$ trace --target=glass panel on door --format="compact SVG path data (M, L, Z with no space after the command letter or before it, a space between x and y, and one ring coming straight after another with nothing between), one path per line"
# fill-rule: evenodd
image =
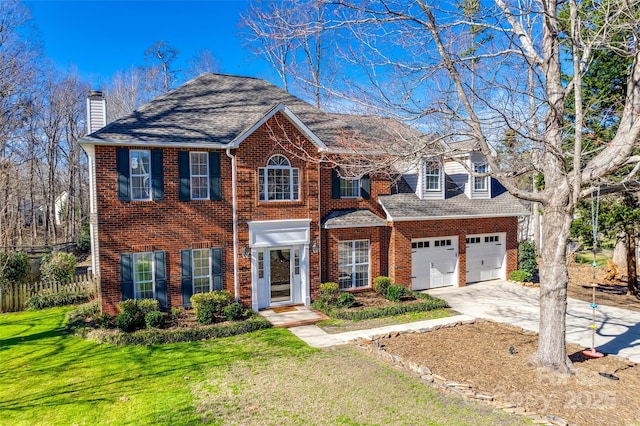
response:
M270 268L270 303L286 302L291 301L291 249L271 249L270 254L269 262Z

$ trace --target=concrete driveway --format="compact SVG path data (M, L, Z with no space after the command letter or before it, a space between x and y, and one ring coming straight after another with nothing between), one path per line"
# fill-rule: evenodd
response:
M446 287L428 290L427 293L446 300L453 309L464 314L479 318L484 318L521 327L527 330L538 331L539 305L539 289L529 288L504 281L491 281L460 287ZM596 312L596 332L595 345L599 351L620 356L640 363L640 312L600 305ZM591 332L590 328L592 312L588 302L568 298L567 328L566 335L567 341L587 348L591 347Z

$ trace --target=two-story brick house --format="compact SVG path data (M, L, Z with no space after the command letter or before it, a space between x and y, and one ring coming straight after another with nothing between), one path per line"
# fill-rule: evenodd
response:
M80 141L89 156L93 269L100 276L103 311L115 313L120 299L154 297L164 306L189 306L191 294L223 288L232 292L238 300L256 310L280 304L308 304L317 296L320 282L335 281L345 290L369 287L374 277L389 274L397 283L420 289L505 277L517 264L517 217L528 213L521 204L488 178L470 176L468 170L483 171L484 163L475 150L459 150L457 161L436 157L421 160L412 173L404 175L399 184L382 175L343 179L323 158L344 148L339 139L357 131L360 138L386 139L384 120L325 113L264 80L216 74L204 74L105 127L105 102L99 95L88 98L89 122L93 132Z

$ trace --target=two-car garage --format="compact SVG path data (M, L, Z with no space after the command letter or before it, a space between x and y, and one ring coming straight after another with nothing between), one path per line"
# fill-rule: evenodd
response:
M417 290L423 290L433 288L458 285L459 266L458 236L448 236L444 237L412 239L412 289ZM465 282L469 283L496 279L505 278L505 256L506 250L505 233L496 233L492 234L466 235L466 278Z

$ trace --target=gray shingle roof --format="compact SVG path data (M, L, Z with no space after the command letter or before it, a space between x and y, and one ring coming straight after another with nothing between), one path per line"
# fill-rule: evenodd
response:
M452 187L448 181L446 198L441 200L421 200L409 187L406 183L398 186L398 192L391 195L379 196L379 201L388 215L388 219L393 221L442 219L446 218L491 217L525 216L530 214L529 210L516 198L507 192L495 181L491 192L496 195L490 199L470 199L456 187Z
M264 80L248 77L206 73L192 80L143 106L129 115L114 121L103 128L88 136L86 140L96 143L111 142L135 143L136 142L172 144L191 143L215 143L223 145L229 144L242 135L278 105L283 103L317 137L328 147L343 146L335 142L348 133L358 133L376 140L383 139L382 132L390 126L377 123L381 118L347 116L340 114L329 114L288 93L284 90ZM416 131L405 125L394 120L408 134L417 135Z
M368 209L351 209L347 210L334 210L322 220L322 226L325 228L341 228L356 227L379 226L386 226L386 220L378 216Z

